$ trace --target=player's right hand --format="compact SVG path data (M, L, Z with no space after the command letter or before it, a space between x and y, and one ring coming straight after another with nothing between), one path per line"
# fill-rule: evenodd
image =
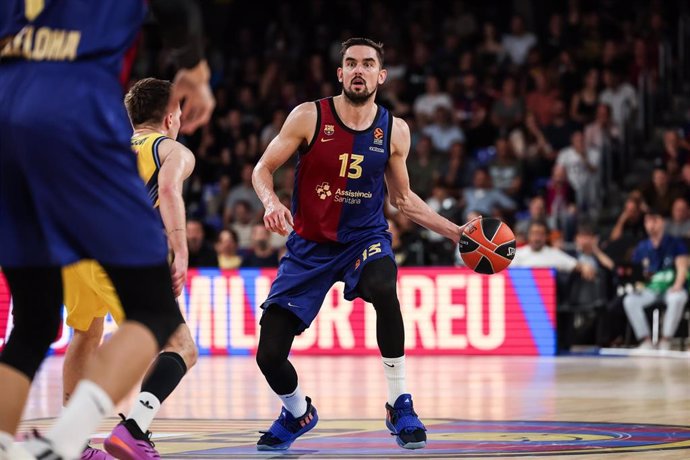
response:
M187 259L183 257L175 257L170 267L171 271L171 280L172 278L173 291L175 298L179 297L181 294L184 286L186 282L188 263Z
M173 83L172 92L170 98L171 111L175 110L178 103L182 104L181 127L181 132L185 134L191 134L198 128L204 125L209 121L215 106L215 100L209 85L210 71L205 60L201 60L195 67L188 69L180 69L175 76Z
M268 230L284 236L289 234L294 226L292 215L289 209L279 202L278 203L270 205L266 208L264 215L264 225Z

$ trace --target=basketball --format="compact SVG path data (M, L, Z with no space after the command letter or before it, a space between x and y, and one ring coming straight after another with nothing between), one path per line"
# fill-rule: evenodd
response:
M496 218L481 218L467 225L462 235L459 244L459 252L465 264L477 273L486 274L498 273L508 267L514 258L516 245L514 233L505 223Z

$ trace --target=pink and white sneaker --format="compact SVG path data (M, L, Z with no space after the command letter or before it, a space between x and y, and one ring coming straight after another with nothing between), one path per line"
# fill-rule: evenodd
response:
M117 460L113 456L102 450L88 446L82 453L80 460Z
M150 440L151 434L148 430L145 434L133 419L125 419L124 415L120 414L122 420L113 430L110 435L104 442L105 449L108 453L121 460L137 460L160 459L160 456L155 447L154 443Z

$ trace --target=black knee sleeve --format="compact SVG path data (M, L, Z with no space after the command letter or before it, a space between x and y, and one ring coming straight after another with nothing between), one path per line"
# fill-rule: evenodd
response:
M281 395L292 393L297 388L297 374L288 357L296 332L301 325L301 320L291 312L276 305L270 305L262 317L260 336L256 358L257 363L272 389L276 394Z
M120 299L126 319L138 322L149 328L155 337L160 350L164 347L170 337L184 320L178 305L173 295L170 270L166 263L158 266L140 267L119 267L103 265L111 279Z
M47 267L45 268L5 268L4 274L8 282L13 299L13 317L14 327L0 357L0 362L10 366L23 373L32 381L51 344L56 338L62 319L63 287L60 267Z
M391 258L385 257L369 263L364 267L357 287L361 297L372 303L377 313L377 342L383 357L392 358L403 356L404 352L404 326L398 298L396 285L397 279L397 266Z
M397 303L397 290L396 286L397 280L397 266L391 258L387 257L383 257L367 264L363 269L358 286L358 290L365 300L374 304L378 311L377 304L384 307L393 303ZM386 302L394 298L395 302Z

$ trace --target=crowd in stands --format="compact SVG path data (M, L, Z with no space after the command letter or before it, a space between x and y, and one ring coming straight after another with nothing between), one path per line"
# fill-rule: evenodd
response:
M621 177L628 166L619 151L633 134L643 76L653 89L659 82L660 45L669 41L673 32L676 3L650 0L494 2L424 1L402 4L394 1L307 1L298 9L290 2L268 2L258 15L247 2L202 1L207 22L208 52L217 106L210 125L184 140L196 155L197 166L185 189L191 266L219 266L224 268L277 266L286 239L266 232L262 224L263 209L251 185L252 168L291 110L300 103L340 93L336 75L341 41L351 36L365 36L384 42L388 79L378 92L377 101L408 122L413 139L408 164L412 189L435 210L459 224L476 215L500 217L514 227L520 247L514 266L551 266L587 282L595 282L595 302L578 298L586 289L562 290L558 303L566 309L584 302L604 308L616 299L637 244L650 237L644 221L651 210L666 219L665 234L690 239L690 125L664 127L653 150L654 170L645 182L626 188ZM413 223L391 208L387 210L397 262L401 265L451 265L459 263L453 243ZM166 76L169 55L144 34L135 74ZM290 203L295 171L293 162L276 172L276 192L286 204ZM610 222L609 195L613 187L627 195ZM648 154L633 144L632 158ZM635 328L639 340L646 340L644 327ZM606 337L600 341L610 344L621 337Z

